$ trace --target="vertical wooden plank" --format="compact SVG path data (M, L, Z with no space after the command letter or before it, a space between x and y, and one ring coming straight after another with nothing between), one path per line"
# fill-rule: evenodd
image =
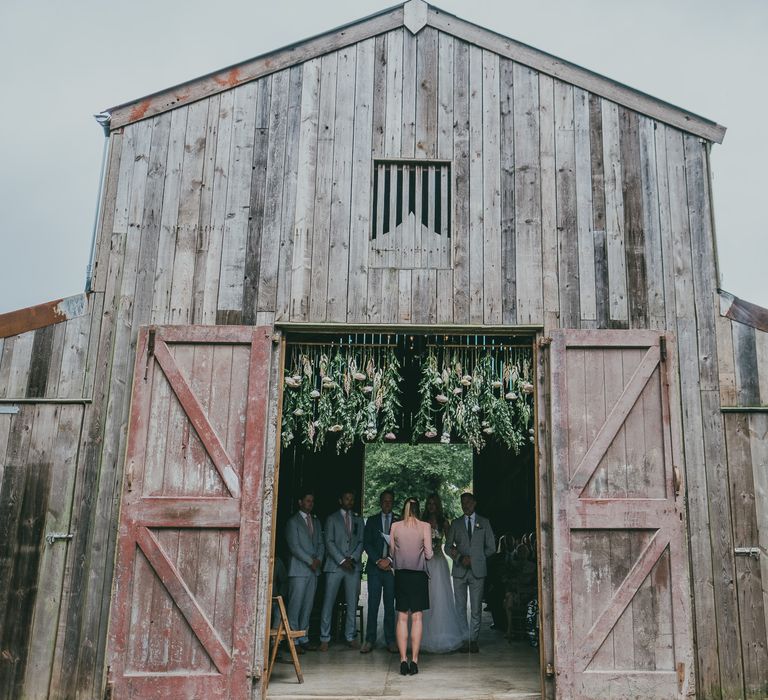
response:
M180 189L180 196L171 286L169 319L171 323L186 324L191 321L193 294L193 284L199 222L202 178L205 150L208 113L208 100L203 100L189 106L185 137Z
M218 127L221 108L221 93L209 97L208 102L208 115L205 130L205 149L203 157L203 165L200 186L200 205L194 268L192 312L191 317L193 324L201 324L204 310L206 288L207 262L212 242L211 219L213 203L213 191L216 174L216 153L218 142Z
M282 224L279 232L280 250L275 282L276 292L275 319L287 320L290 315L290 299L292 284L293 245L298 176L303 70L302 66L295 66L290 69L290 80L286 135L285 174L283 180L282 211ZM263 299L270 299L267 291Z
M413 323L418 324L432 324L436 323L437 314L436 301L437 296L436 291L437 277L436 270L419 269L413 271L412 280L413 287L412 292L412 313Z
M656 159L656 175L658 182L658 195L661 248L664 300L665 328L670 329L675 328L676 320L675 277L674 254L670 202L670 194L667 157L666 134L666 126L656 123L654 136Z
M733 348L735 363L735 378L736 404L747 406L755 406L760 404L760 397L759 374L761 369L758 365L757 354L756 336L758 332L752 327L734 321L732 322Z
M275 236L266 241L267 226L279 228L280 222L278 204L281 198L282 182L274 189L267 189L268 176L281 176L284 157L284 143L280 138L284 131L284 116L287 105L287 72L283 71L259 81L255 126L247 240L243 254L245 258L243 289L243 309L242 324L251 326L255 321L259 304L258 298L263 260L265 249L273 251L272 258L275 262L279 247ZM275 174L270 172L270 164Z
M606 243L609 292L609 316L610 320L628 323L629 319L627 296L627 285L625 259L625 218L622 185L623 179L620 140L619 107L614 103L602 100L602 117L605 189L606 225Z
M647 283L647 305L648 327L659 330L665 329L664 268L662 249L659 199L657 177L657 166L655 144L655 121L641 115L638 122L641 190L642 194L642 225L645 246L644 255Z
M90 319L88 315L67 321L59 383L58 396L64 398L76 398L83 395L84 374L86 369L87 352L89 343Z
M437 154L438 102L438 31L427 25L416 37L417 78L416 107L416 132L415 157L425 159L434 159Z
M243 253L247 243L248 224L256 118L260 81L254 81L234 88L234 105L225 218L217 310L217 321L222 320L230 323L238 319L242 310L245 257Z
M594 242L593 226L593 201L592 189L589 96L587 92L579 88L574 88L573 95L574 123L574 132L575 142L574 146L576 193L576 214L578 245L578 274L580 315L582 327L597 327Z
M513 325L517 323L517 294L515 204L515 177L514 86L514 62L503 57L500 61L500 157L501 179L501 229L502 249L501 258L502 280L502 322L506 325Z
M746 697L759 697L764 683L764 669L768 667L768 657L766 631L766 613L760 563L749 557L736 557L735 561L741 638L741 658L743 662ZM759 541L759 523L757 519L755 482L759 480L758 475L753 476L753 465L750 443L749 416L744 414L724 414L733 533L733 547L755 547Z
M699 380L699 371L690 247L690 238L682 134L666 127L666 158L669 189L670 219L674 255L672 262L674 271L677 337L683 436L686 465L686 480L688 504L690 553L693 570L694 608L697 634L698 690L703 696L720 694L721 672L718 656L718 631L715 604L706 466L703 439L703 421Z
M7 396L10 374L11 363L13 358L13 347L15 343L16 336L12 336L7 338L3 339L2 354L0 354L0 397L4 398Z
M475 324L483 324L485 313L483 291L484 260L483 255L483 205L484 198L483 163L483 52L479 47L471 45L469 49L469 225L469 322Z
M768 404L768 332L755 332L756 348L756 353L759 371L759 392L761 404L765 405Z
M558 246L560 302L560 327L571 328L579 328L581 319L579 293L580 289L579 270L579 239L577 222L576 181L573 87L556 80L554 85L555 107L555 151Z
M400 289L399 290L400 272L408 272L399 270L395 268L384 268L382 271L382 294L380 306L380 317L382 323L397 323L399 315Z
M64 347L64 340L67 323L57 323L53 328L53 336L51 348L51 356L46 383L45 398L51 398L58 395L58 387L61 370L61 366ZM0 455L3 449L0 445Z
M291 268L291 288L290 319L298 321L306 321L309 317L309 298L311 281L312 257L312 235L315 193L315 177L318 143L318 128L320 93L321 59L313 59L303 64L301 115L301 124L300 128L293 245L293 258Z
M152 316L152 308L156 276L156 268L160 259L159 250L161 238L165 246L164 271L169 279L161 281L164 291L169 294L172 283L172 262L174 254L173 245L174 237L169 230L162 231L163 207L172 118L171 113L164 113L153 119L146 187L141 224L142 233L138 260L133 315L133 325L147 323ZM177 210L181 189L175 189L172 193L172 201L168 204L174 208L174 212L168 214L176 224ZM173 173L169 176L170 186L173 190L175 182L180 182ZM182 145L186 142L182 134L176 134ZM183 150L178 149L179 158L183 158ZM163 297L164 309L169 300ZM76 337L75 342L79 344L82 339ZM67 350L73 345L68 341ZM98 328L93 331L98 336Z
M554 80L548 76L539 73L539 101L538 110L533 107L533 113L538 112L539 128L540 188L541 256L542 262L543 320L545 332L560 326L557 219L556 204L555 128ZM515 129L518 129L517 89L515 95ZM519 261L521 254L520 247L521 235L517 233L518 241L517 256ZM520 159L517 153L517 140L516 143L516 189L517 187L517 170ZM522 323L523 316L518 308L518 323ZM521 205L516 191L516 202ZM516 219L516 228L520 225Z
M596 95L589 94L590 166L592 186L592 220L595 269L595 301L597 328L610 328L610 322L607 256L605 182L603 154L602 99Z
M647 291L647 278L645 258L645 244L643 226L642 191L638 114L624 107L619 107L620 146L625 242L627 285L630 327L637 328L646 328L648 324Z
M370 211L371 165L374 70L375 49L380 39L369 39L357 45L354 105L354 134L352 155L348 284L346 307L346 319L350 322L365 321L367 290L366 278L368 274L368 242L370 235Z
M28 397L45 397L52 353L55 325L49 325L34 331L34 338L31 353L30 367L25 394Z
M31 698L48 696L51 672L58 639L64 635L59 623L67 546L65 542L59 541L52 545L43 545L38 578L38 588L30 635L30 648L24 684L24 695ZM50 458L52 466L51 485L43 532L69 532L73 492L76 475L77 452L83 415L83 407L76 405L64 405L59 407L59 416Z
M416 126L417 120L416 115L418 74L419 68L417 52L417 37L405 30L402 34L402 99L401 108L402 114L400 139L400 158L416 158ZM388 94L390 94L392 85L388 78Z
M725 406L733 406L737 403L736 382L736 373L734 355L734 347L732 333L732 321L726 317L718 316L716 320L719 383L721 404Z
M454 89L454 38L441 33L438 38L438 95L437 158L453 161ZM453 212L443 207L439 268L447 268L437 270L437 323L453 323L453 273L451 269L452 261L452 238L455 234L455 226L452 220ZM453 185L451 178L443 171L441 186L441 202L446 203L449 199Z
M310 166L315 168L314 201L314 213L311 235L311 265L308 321L325 322L329 269L329 250L331 201L333 181L334 143L338 60L338 52L324 55L321 60L320 95L318 118L317 153L316 163Z
M94 377L96 368L98 361L98 353L103 309L105 293L93 293L90 299L90 323L87 355L83 387L82 398L86 398L91 399L94 394Z
M482 143L483 165L483 258L484 262L483 287L484 323L494 325L502 324L502 249L501 226L501 168L500 153L501 109L499 93L499 55L484 50L482 56L483 66L482 95L483 103L483 138Z
M10 362L10 367L7 385L6 396L16 398L24 397L27 389L30 368L32 356L32 351L35 335L35 331L30 331L16 336L12 347L13 353Z
M412 322L412 270L399 270L398 308L398 321L402 323L408 323Z
M335 138L333 160L329 254L327 309L327 320L334 322L346 322L351 225L350 220L352 189L353 153L355 129L355 81L357 57L357 50L354 46L339 52L334 134Z
M11 429L13 414L0 414L0 486L2 486L5 467L5 460ZM0 499L3 499L3 494L0 490Z
M181 194L181 181L188 106L171 111L171 118L162 200L154 277L154 287L151 316L151 323L166 323L169 315L173 262L175 248L177 219ZM149 245L150 236L154 235L154 226L149 227L147 240ZM150 199L158 192L154 186L150 192ZM123 147L130 146L130 141L126 140Z
M384 147L383 156L395 158L401 157L401 138L403 117L402 106L403 94L402 90L403 80L403 28L387 33L385 38L386 42L386 86ZM414 79L409 75L409 80Z
M234 90L221 93L218 109L216 132L216 146L212 185L210 222L208 226L208 248L205 260L205 280L201 310L200 321L205 324L216 324L224 232L227 213L227 202L234 117Z
M453 177L454 181L453 214L453 311L454 323L469 323L469 198L470 194L469 181L470 168L469 163L469 45L465 42L456 40L454 47L454 118Z

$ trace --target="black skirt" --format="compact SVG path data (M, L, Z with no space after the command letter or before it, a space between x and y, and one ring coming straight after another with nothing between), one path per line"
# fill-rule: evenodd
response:
M430 605L429 598L428 578L425 571L403 570L395 570L395 609L400 612L419 612L429 609Z

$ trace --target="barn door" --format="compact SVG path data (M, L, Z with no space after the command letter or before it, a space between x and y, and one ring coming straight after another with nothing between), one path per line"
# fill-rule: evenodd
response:
M553 558L556 684L558 698L679 698L693 693L689 587L685 532L685 519L676 417L670 407L674 352L671 338L651 331L555 331L551 345L553 493Z
M114 698L250 698L253 655L256 583L268 385L271 351L271 328L177 326L142 329L138 339L118 540L118 550L110 625L109 681Z

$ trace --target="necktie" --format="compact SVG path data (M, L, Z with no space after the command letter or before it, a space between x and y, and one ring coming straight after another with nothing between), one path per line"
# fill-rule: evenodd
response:
M385 534L389 535L390 529L390 515L386 514L384 518L385 524ZM385 539L382 556L383 558L387 558L389 553L389 546Z
M472 537L472 525L471 516L467 516L466 520L467 532L469 540L471 541Z
M351 536L351 522L350 518L349 511L345 511L345 526L348 538L349 537Z
M311 515L307 515L305 519L311 540L313 537L313 525Z

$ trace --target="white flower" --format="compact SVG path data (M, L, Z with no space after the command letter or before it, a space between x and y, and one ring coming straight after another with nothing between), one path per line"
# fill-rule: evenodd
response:
M438 394L435 398L435 400L439 403L443 404L447 403L449 399L445 395L441 394Z
M479 405L476 404L472 406L471 409L473 413L478 413L480 412L480 408Z
M532 444L535 443L535 439L532 435L529 439Z
M293 415L295 416L299 416L304 415L304 410L300 408L298 408L293 411Z
M453 389L453 393L456 395L458 395L462 394L463 390L461 389L463 388L457 387Z
M331 389L336 388L337 384L334 381L330 380L328 381L324 381L323 384L323 388L327 389Z
M470 386L472 382L472 377L469 375L464 375L461 380L461 384L464 386Z
M517 399L518 397L516 393L514 392L509 392L505 394L505 398L508 400L512 401Z
M523 383L521 388L524 393L529 394L533 393L534 389L534 385L533 384L529 382L524 382L526 383Z
M530 435L534 435L534 429L532 428L530 428L528 432L529 432Z
M494 380L492 383L492 387L496 389L501 388L502 386L502 382L498 380Z
M396 440L396 436L393 432L389 432L384 435L385 440L392 441Z
M310 393L310 397L313 399L318 399L320 396L320 391L316 390L312 390Z
M367 385L363 387L363 391L365 394L369 394L372 392L373 388L372 386L368 385Z
M445 432L441 435L440 442L443 444L449 444L450 442L450 434Z
M339 424L334 424L328 428L328 432L339 432L343 430L343 427Z
M366 374L365 374L361 372L356 372L352 375L354 379L358 381L362 381L366 379Z
M483 432L486 434L493 434L494 432L494 428L489 426L483 429Z
M437 435L436 431L432 430L429 430L424 433L425 437L426 437L430 439L435 438Z
M302 377L299 375L294 375L290 378L292 379L298 384L300 384L302 380Z

